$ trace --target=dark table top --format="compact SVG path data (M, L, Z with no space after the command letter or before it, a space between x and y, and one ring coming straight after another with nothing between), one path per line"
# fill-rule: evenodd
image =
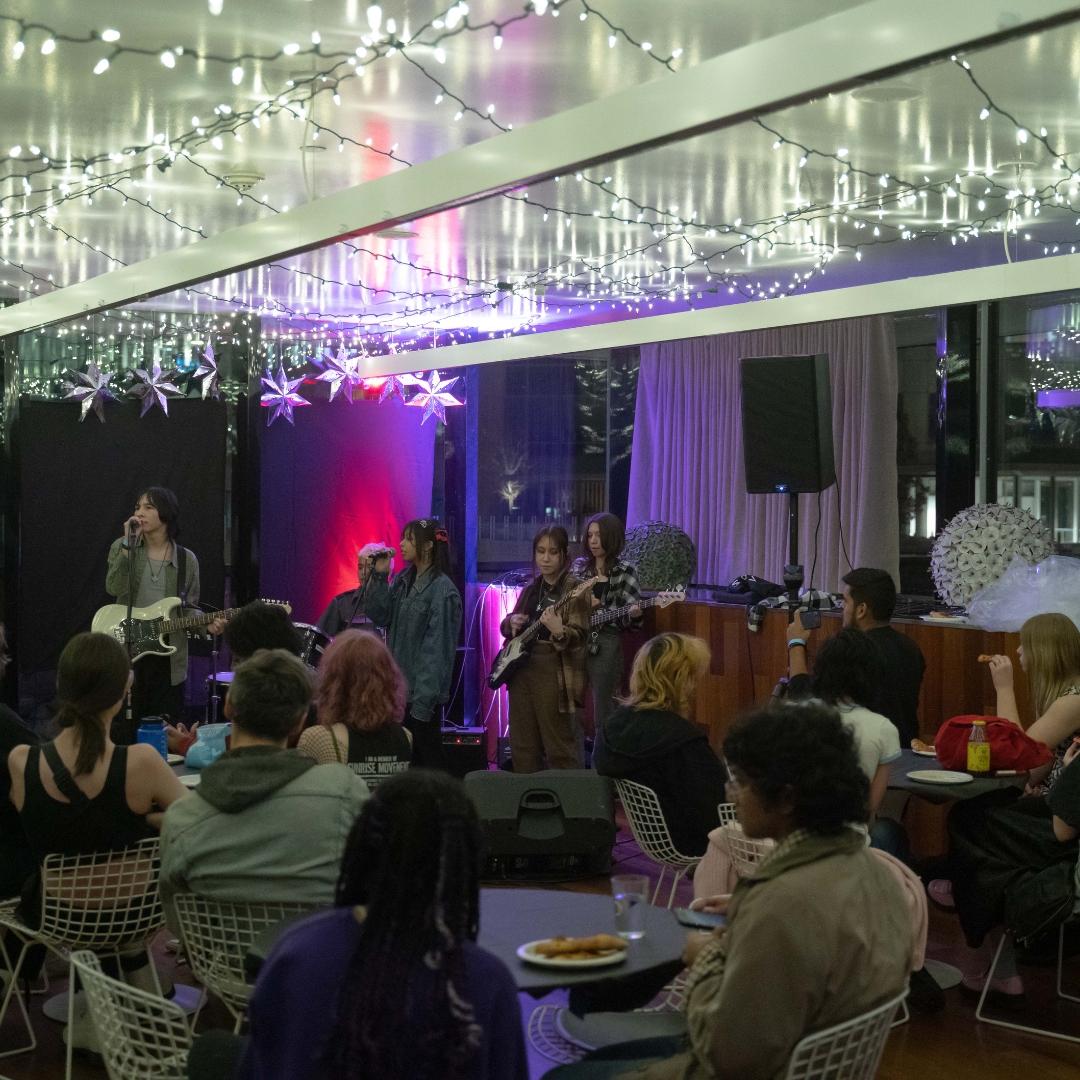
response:
M889 788L908 791L919 796L932 803L942 803L973 798L990 791L1011 786L1024 786L1027 777L1021 776L974 778L967 783L951 784L935 784L923 783L909 779L906 773L918 770L942 771L943 767L936 758L919 755L909 749L903 749L899 760L892 763Z

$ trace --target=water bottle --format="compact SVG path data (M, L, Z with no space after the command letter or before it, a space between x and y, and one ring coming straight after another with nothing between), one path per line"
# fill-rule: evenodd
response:
M991 749L987 738L985 720L974 720L967 744L967 771L973 774L989 774L991 767Z
M168 760L168 742L166 724L163 718L152 717L146 717L137 732L136 743L145 743L154 746L166 761Z

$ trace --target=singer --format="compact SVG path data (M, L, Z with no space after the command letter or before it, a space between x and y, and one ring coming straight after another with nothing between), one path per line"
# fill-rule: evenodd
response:
M357 624L370 628L370 620L366 618L364 603L367 586L376 558L382 556L394 557L395 550L387 545L373 542L365 545L358 551L357 562L358 588L341 593L332 599L318 621L317 628L332 638L342 631Z
M404 525L400 545L402 558L411 565L389 583L390 554L378 556L366 590L367 614L374 624L387 630L386 644L406 678L408 691L404 725L413 735L412 765L443 769L441 707L449 701L451 682L462 621L462 600L449 575L450 567L448 535L435 519L419 519Z
M177 543L179 508L175 493L163 487L149 487L138 496L134 514L125 524L124 535L113 543L109 551L106 590L121 603L130 603L134 607L145 607L171 596L180 596L186 609L197 607L200 594L199 566L195 554ZM112 739L119 745L134 744L137 729L144 716L168 715L175 723L182 719L188 656L186 633L173 633L167 641L178 650L170 656L144 655L134 666L131 725L126 722L126 710L122 709L113 722ZM225 623L219 620L208 627L209 633L220 633Z

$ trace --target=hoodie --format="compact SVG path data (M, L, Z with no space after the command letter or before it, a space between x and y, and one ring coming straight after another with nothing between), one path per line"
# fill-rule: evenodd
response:
M178 892L192 892L210 899L259 902L292 902L318 907L332 905L346 839L368 793L367 785L342 764L319 765L295 751L265 745L232 749L202 771L200 784L191 795L171 804L164 817L161 832L162 859L160 889L169 927L178 930L172 898Z
M725 800L726 769L714 752L701 729L678 714L662 710L640 710L627 705L613 713L597 736L592 763L599 774L614 778L635 781L653 789L657 795L674 847L685 856L702 856L708 848L708 833L719 825L718 805Z

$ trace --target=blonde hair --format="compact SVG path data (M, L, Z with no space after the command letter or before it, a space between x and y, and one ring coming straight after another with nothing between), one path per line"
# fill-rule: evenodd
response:
M709 668L711 653L705 641L698 637L668 631L650 640L635 655L630 678L630 695L622 702L639 710L653 709L671 711L685 716L697 682Z
M1047 613L1034 616L1024 623L1020 632L1030 691L1037 716L1041 716L1070 686L1080 683L1080 631L1069 617L1060 613Z

